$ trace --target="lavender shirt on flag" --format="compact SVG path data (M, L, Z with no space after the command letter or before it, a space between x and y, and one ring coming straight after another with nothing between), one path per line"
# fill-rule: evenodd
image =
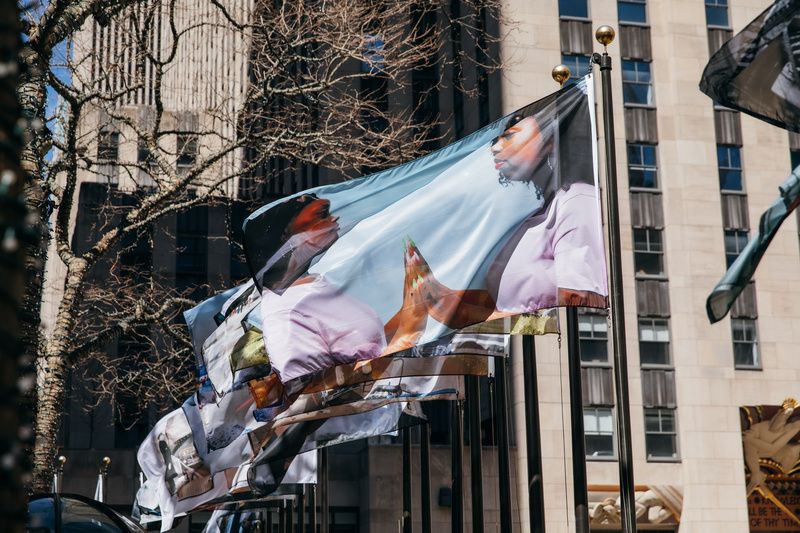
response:
M320 276L311 281L291 286L280 296L265 289L262 294L262 300L260 308L265 342L272 366L283 382L332 366L378 357L386 345L382 323L372 308L344 292Z

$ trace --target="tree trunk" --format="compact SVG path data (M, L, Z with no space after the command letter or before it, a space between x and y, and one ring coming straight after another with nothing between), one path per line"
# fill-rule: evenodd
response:
M30 429L25 416L26 410L20 407L20 389L25 388L24 366L19 358L23 348L18 339L19 307L25 280L25 249L26 233L23 189L25 183L19 159L22 142L17 124L21 116L16 90L19 74L17 59L21 45L19 15L16 0L1 0L0 5L0 95L0 141L6 146L0 153L0 339L0 394L4 399L0 406L0 454L4 459L0 468L0 530L15 533L25 532L26 518L26 502L23 478L28 471L28 461L20 442Z
M61 301L52 337L44 348L44 355L40 360L37 384L37 407L35 432L36 438L33 459L34 464L32 489L36 492L49 491L51 484L55 457L57 453L57 438L62 417L66 392L65 388L67 375L71 362L68 355L71 333L76 321L76 311L79 303L88 265L84 259L74 258L67 266L67 274L64 294Z

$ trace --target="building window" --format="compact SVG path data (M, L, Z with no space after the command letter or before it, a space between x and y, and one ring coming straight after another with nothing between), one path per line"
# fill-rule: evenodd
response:
M663 257L663 238L662 231L657 229L638 229L634 228L633 231L635 272L637 276L664 276Z
M582 362L587 363L608 363L608 325L606 316L598 314L580 313L578 317L579 323L580 353Z
M614 457L614 429L612 409L605 407L589 407L584 409L584 428L586 457Z
M720 189L724 191L743 191L742 169L741 156L741 148L734 145L717 145L718 171L719 175Z
M757 336L756 321L752 319L739 318L731 320L732 335L733 339L734 361L736 368L761 368L758 346Z
M790 161L792 170L793 170L799 166L800 166L800 150L791 150L790 153Z
M567 17L588 18L588 5L587 0L559 0L559 15L563 17Z
M198 298L205 297L207 280L208 215L207 206L196 206L177 214L176 249L176 266L175 281L176 289L181 292L188 291L192 297Z
M646 8L646 0L618 0L618 18L620 23L639 23L643 24L647 23Z
M627 149L629 176L629 186L641 188L658 188L657 176L656 145L648 144L642 144L628 143Z
M177 135L177 156L176 165L178 169L188 169L195 165L197 156L197 137L194 135Z
M97 159L104 163L117 162L119 158L119 133L110 131L101 131L98 136L97 155Z
M728 10L728 0L705 0L705 8L708 27L709 26L729 28Z
M677 434L675 420L675 411L671 409L659 408L645 408L645 432L647 456L648 460L653 459L675 459L678 457L677 450Z
M640 362L641 366L647 366L652 365L661 366L670 365L670 359L669 344L670 338L668 320L659 318L639 318L638 324L639 332L639 340Z
M588 56L577 54L563 54L561 57L561 62L569 68L570 72L570 78L566 85L573 83L575 79L583 77L591 72L591 58Z
M745 230L738 229L740 230L725 230L724 235L726 262L726 266L730 268L747 244L748 240L748 232Z
M623 100L625 104L646 105L654 105L653 96L651 74L651 67L649 62L637 60L622 60L623 74Z

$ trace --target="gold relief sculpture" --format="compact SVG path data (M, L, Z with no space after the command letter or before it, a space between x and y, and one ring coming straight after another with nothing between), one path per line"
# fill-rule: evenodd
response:
M268 364L269 360L263 339L262 331L255 327L250 327L236 343L231 352L230 357L231 371L234 372L255 366Z
M800 490L800 413L797 409L799 403L793 398L786 398L780 406L773 405L747 406L741 408L742 438L747 484L746 488L751 531L800 531L800 499L796 496Z

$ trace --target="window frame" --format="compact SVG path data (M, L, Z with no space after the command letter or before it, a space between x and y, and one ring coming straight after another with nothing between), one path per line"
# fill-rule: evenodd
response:
M617 12L618 20L619 24L632 25L642 26L649 27L649 15L647 7L647 0L617 0ZM639 21L623 20L620 15L620 4L638 4L644 6L644 21Z
M622 59L621 62L623 93L623 105L626 107L638 107L651 109L656 108L655 94L654 90L652 66L652 61L648 61L640 59ZM646 103L634 102L629 102L625 100L625 89L626 85L643 86L649 87L649 97L650 102ZM630 72L624 67L629 63L637 66L634 70L636 75L636 80L626 80L626 72ZM639 80L642 72L639 68L639 65L647 65L647 72L649 81L643 82Z
M741 254L746 247L749 240L749 230L741 228L735 229L724 229L724 244L726 268L729 268ZM730 242L735 242L737 245L737 250L735 256L729 251L728 244ZM744 237L744 240L739 239L743 233ZM727 237L735 237L735 239L730 239Z
M654 192L661 192L660 184L658 150L658 144L642 142L628 142L626 145L626 155L627 161L629 190L633 191ZM651 171L655 174L654 186L650 187L642 185L631 185L631 170L637 170L645 172ZM655 162L652 166L647 165L645 162L644 152L645 148L652 148ZM637 148L642 162L635 164L631 163L631 148Z
M558 0L558 10L559 18L563 20L579 20L586 21L591 20L590 2L587 0ZM584 16L568 14L563 14L561 6L563 1L564 3L573 2L582 2L585 6L586 15Z
M591 56L582 54L572 53L568 54L561 54L561 63L567 66L570 70L570 78L565 82L565 86L568 86L576 81L575 80L583 76L592 72L592 67ZM579 76L576 74L577 68L573 70L573 59L576 66L579 64L579 59L586 59L588 70Z
M704 0L704 8L706 19L706 25L708 28L721 29L731 29L729 6L728 0ZM709 9L720 10L718 9L725 8L726 25L711 24L709 21Z
M638 228L634 227L632 230L632 238L634 261L634 273L636 278L643 279L667 279L664 245L664 234L663 229L647 227L643 228ZM637 254L645 254L658 257L660 264L660 273L655 274L639 272L637 269ZM643 250L637 248L637 233L643 233L646 235L645 244L647 248ZM659 242L660 250L652 250L651 234L659 236Z
M583 341L593 342L604 341L606 348L606 361L587 361L581 358L581 367L593 367L612 368L612 363L608 346L609 339L608 316L595 313L584 313L578 312L578 318L579 344ZM604 322L606 325L606 334L605 338L599 336L595 336L596 328L593 326L598 322ZM586 330L581 329L581 323L582 319L587 319L593 325L588 331L592 335L585 335Z
M718 177L719 187L721 192L736 194L746 194L746 186L744 176L743 166L742 147L737 145L729 144L716 144L717 159ZM723 188L722 178L721 173L724 171L739 171L739 180L741 185L741 189L733 189ZM733 166L730 155L732 149L736 149L738 152L739 167ZM727 157L726 165L724 165L720 158L720 149L726 149Z
M637 335L640 363L640 368L651 369L670 369L674 368L671 350L671 334L669 318L663 317L647 317L639 316L637 319ZM649 344L653 344L666 345L667 362L662 363L656 363L644 362L642 356L642 343ZM642 340L642 322L647 322L653 329L654 337L656 337L657 328L657 322L663 323L665 329L667 334L667 342L657 341L652 341Z
M678 426L677 412L677 408L657 407L646 407L643 409L644 421L645 448L646 462L680 462L681 460ZM674 440L674 454L672 457L651 455L647 445L647 439L648 435L672 435ZM659 414L659 431L649 431L647 425L647 418L648 412L655 412ZM672 417L672 431L663 431L663 424L661 416L663 412L669 412Z
M120 159L120 131L106 129L99 132L97 139L97 143L96 158L99 165L116 165ZM113 151L113 157L107 157L107 156Z
M759 338L757 323L757 319L749 318L731 318L731 338L733 350L734 366L735 370L763 370L763 362L760 351ZM737 344L742 345L751 345L751 351L754 347L756 360L754 365L746 365L738 364L736 360L736 348ZM749 340L736 340L735 335L735 328L737 323L750 323L752 326L753 338Z
M585 457L587 461L618 461L617 444L615 436L617 431L615 412L614 408L610 406L583 406L584 434ZM607 436L609 434L600 432L597 413L600 411L609 412L611 421L611 455L590 455L587 453L586 440L587 435ZM587 416L587 412L593 412L598 430L593 432L587 431L585 421Z

